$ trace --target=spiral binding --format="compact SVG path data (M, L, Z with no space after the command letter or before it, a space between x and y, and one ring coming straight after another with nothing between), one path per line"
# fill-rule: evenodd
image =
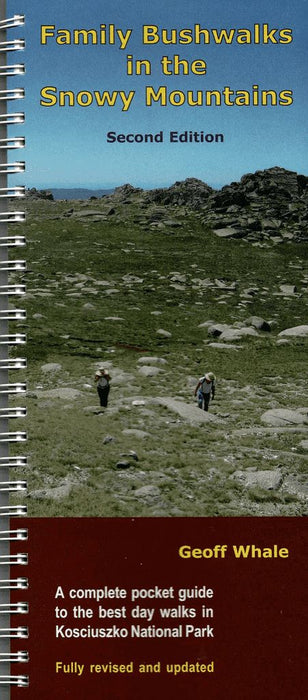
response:
M23 148L25 147L25 138L23 137L12 137L10 138L0 139L0 149L11 149L9 150Z
M11 28L18 26L24 25L25 21L25 15L15 15L11 18L7 18L0 21L0 30Z
M26 491L27 489L27 482L25 481L15 481L11 482L0 482L0 492L7 492Z
M0 685L7 685L21 687L28 687L29 683L29 681L28 676L15 676L9 675L11 676L0 676Z
M24 528L19 528L15 530L1 531L0 534L0 541L6 541L4 540L12 541L27 540L28 538L28 530Z
M17 396L26 392L25 382L12 383L8 381L8 372L12 370L24 369L27 363L25 358L9 358L4 355L7 347L24 345L26 338L24 333L8 333L7 324L11 321L20 321L25 319L26 315L23 309L7 307L7 298L24 295L26 291L25 284L9 284L5 275L22 273L26 271L26 263L22 260L7 260L7 251L13 247L25 246L25 237L20 235L8 236L6 228L8 224L16 224L25 220L24 211L12 211L6 204L7 200L19 199L25 197L25 186L8 186L7 181L8 176L25 172L25 162L17 160L10 163L7 157L8 150L18 151L25 146L25 138L19 136L7 137L7 126L24 124L24 112L6 112L6 102L23 99L25 93L23 87L11 88L6 86L6 78L23 75L25 71L24 65L18 62L7 65L5 55L25 48L25 40L18 38L7 40L6 31L24 25L24 15L17 14L9 18L0 18L0 131L0 252L1 256L0 265L1 282L0 287L0 370L1 374L0 387L0 448L1 452L0 467L2 475L9 473L10 468L27 467L27 459L24 455L10 457L7 453L11 443L25 442L27 436L25 431L7 431L7 421L13 418L20 418L26 415L26 407L8 407L6 397ZM28 586L28 579L24 577L0 579L0 593L4 602L0 604L0 640L1 644L0 661L0 687L5 686L7 690L1 690L0 694L9 692L9 686L26 687L29 683L28 675L10 675L10 664L16 662L28 662L28 651L10 652L10 639L28 639L28 630L27 626L6 627L3 616L28 613L28 604L24 602L11 603L8 596L10 590L25 590ZM0 555L0 567L3 566L4 576L11 565L27 565L28 558L26 553L10 554L8 549L10 541L26 541L28 534L26 528L4 529L11 517L26 516L27 508L23 505L10 505L8 501L9 494L25 493L27 486L26 482L21 480L9 481L3 475L0 481L0 510L0 541L3 554ZM6 0L0 0L0 14L6 15ZM3 647L1 640L7 640L8 646ZM1 523L5 524L2 530Z
M27 565L28 563L28 557L26 553L19 553L15 555L8 555L0 556L0 565L6 566L9 565L9 566L14 565Z
M5 395L11 394L15 395L16 394L25 393L26 391L27 386L25 382L21 382L17 383L0 384L0 394L7 394Z
M28 638L29 634L29 632L28 627L22 626L18 626L20 627L12 628L0 628L0 638L10 638L8 639L17 638Z
M21 589L23 590L28 589L28 579L24 577L20 577L16 579L4 580L0 580L0 588L1 590L6 589L12 590Z
M25 68L23 64L16 64L12 65L2 66L0 69L0 77L9 77L17 75L23 75L25 72Z
M27 366L27 362L25 358L8 358L6 359L0 360L0 369L12 370L21 369L25 369Z
M27 465L27 457L25 456L15 456L11 457L6 457L0 458L0 467L4 468L17 467L26 467Z
M29 655L27 651L18 651L18 652L6 654L7 653L0 654L0 663L3 662L7 662L11 663L16 662L28 662L29 660Z
M16 345L25 344L26 342L26 334L22 334L18 333L20 334L10 334L0 335L0 345Z
M18 442L23 442L27 440L27 434L25 431L21 431L13 432L9 431L11 432L1 433L0 434L0 443L3 442L7 443Z
M4 261L0 262L0 271L9 271L7 272L16 271L25 271L26 269L26 262L23 260L15 260L13 261Z
M23 88L16 88L12 89L0 90L0 100L9 101L7 100L23 99L25 96L25 92Z
M0 311L0 320L19 320L26 319L26 314L25 310L17 309L5 309L7 310Z
M16 39L12 41L0 42L0 52L5 52L11 51L22 50L25 48L25 44L24 40Z
M22 504L20 505L13 505L1 506L0 509L0 517L14 517L25 516L27 513L27 506L26 506Z
M0 409L0 418L4 418L8 419L15 418L21 418L26 417L27 413L27 411L26 407L12 407L14 408L10 408ZM1 482L0 484L0 492L1 490Z
M25 172L25 162L23 161L15 161L17 162L10 163L6 163L2 165L0 163L0 174L12 175L13 174L19 174L23 172ZM7 223L14 223L14 220L10 219ZM18 212L20 214L25 214L22 212ZM10 212L15 214L16 212ZM3 222L6 222L5 218ZM1 125L1 120L0 123Z
M0 286L0 295L10 296L15 295L24 295L26 290L25 285L18 285L14 284L16 285L4 285Z
M14 187L0 188L0 198L4 198L11 197L9 198L24 197L25 195L25 187L23 186ZM15 236L11 238L3 239L8 241L7 245L9 246L10 244L14 246L21 245L25 245L25 241L24 237L19 236ZM16 243L11 242L13 241L17 241Z
M29 608L28 603L23 602L19 602L17 603L4 604L0 604L0 613L12 615L13 614L25 614L29 612Z
M23 590L28 589L28 579L25 577L20 577L16 579L4 580L0 580L0 590L8 589L11 590L21 589Z
M25 117L23 112L17 112L19 113L14 112L16 113L7 113L3 115L0 115L0 125L6 125L19 124L24 123Z
M25 214L24 212L16 211L9 211L0 213L0 223L16 223L25 221ZM1 165L0 167L0 173L4 171L1 171ZM12 164L15 165L17 164Z

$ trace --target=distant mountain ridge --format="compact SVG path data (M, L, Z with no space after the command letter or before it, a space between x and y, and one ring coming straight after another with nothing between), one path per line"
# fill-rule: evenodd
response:
M99 189L77 188L50 188L49 190L53 195L55 200L64 199L72 199L85 200L91 197L101 197L105 195L111 194L113 192L113 188L109 189Z
M39 197L48 198L51 199L48 195L52 194L53 199L90 199L90 197L103 197L108 194L112 194L113 188L107 190L103 189L93 190L89 189L86 187L50 187L43 189L38 190L34 187L33 187L27 191L28 196Z

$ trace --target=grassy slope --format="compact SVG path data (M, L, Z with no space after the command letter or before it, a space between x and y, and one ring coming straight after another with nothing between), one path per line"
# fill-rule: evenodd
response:
M307 378L307 340L296 340L287 345L277 345L277 331L307 322L308 295L303 284L307 244L285 244L263 248L240 241L221 240L200 226L198 218L181 211L170 212L182 219L182 228L159 231L133 224L138 204L117 208L117 222L110 216L106 222L90 223L63 217L71 203L36 202L31 204L25 232L28 240L29 272L27 282L29 390L69 386L84 392L77 401L28 398L29 451L31 468L26 474L31 492L70 483L75 484L67 498L30 498L28 503L30 515L85 515L89 516L301 514L306 509L299 498L286 490L275 493L256 489L246 490L229 476L237 469L275 469L279 465L285 474L303 475L306 460L299 444L302 435L261 431L260 415L269 407L304 407L304 385ZM224 415L223 422L214 428L190 426L168 410L151 403L152 396L179 396L191 403L194 380L209 368L218 376L217 398L211 412ZM206 328L197 327L208 319L232 324L253 314L276 321L275 332L239 342L240 351L209 348ZM133 376L113 386L107 414L103 415L86 414L83 409L97 403L96 390L84 389L84 383L93 383L94 366L98 362L112 362L117 372L124 371ZM145 378L137 371L140 354L164 357L168 363L157 377ZM140 460L122 472L115 467L120 455L134 449ZM296 284L302 294L286 298L278 294L280 283ZM60 362L62 371L51 376L40 371L43 362ZM137 488L154 485L158 491L142 498L134 496ZM122 433L128 428L145 430L149 436L144 440ZM213 280L222 278L227 285L236 282L235 291L220 290ZM149 398L146 406L132 407L132 397ZM259 291L248 299L242 293L253 286ZM172 333L168 339L157 336L158 327ZM174 273L186 276L184 283L173 279ZM123 279L128 273L143 281ZM121 317L121 321L106 321L105 317ZM102 444L108 434L115 440ZM83 308L90 302L95 309Z

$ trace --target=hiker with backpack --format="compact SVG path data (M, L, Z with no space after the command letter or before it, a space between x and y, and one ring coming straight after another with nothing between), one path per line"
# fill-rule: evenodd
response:
M199 408L208 411L211 397L214 399L215 393L215 384L216 378L213 372L209 372L200 378L197 385L195 390L194 395L198 397L198 404Z
M108 403L108 397L110 389L110 384L111 378L107 369L99 369L95 374L95 381L97 384L97 390L99 397L101 406L106 408Z

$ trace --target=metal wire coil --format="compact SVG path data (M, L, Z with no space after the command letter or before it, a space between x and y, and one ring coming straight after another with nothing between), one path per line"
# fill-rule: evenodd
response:
M19 626L21 627L7 628L0 628L0 638L28 638L29 634L29 632L28 627Z
M27 465L27 456L21 455L17 456L0 457L0 467L3 468L22 467L26 467Z
M27 440L27 433L24 431L20 431L14 432L10 431L5 433L0 433L0 442L6 442L10 443L23 442Z
M6 566L17 565L27 565L28 563L28 557L27 553L17 553L19 554L9 555L1 555L0 558L0 565Z
M27 482L25 481L10 481L6 482L0 482L0 492L13 492L26 491L27 489Z
M18 333L19 334L12 334L0 335L0 345L16 345L25 344L26 342L26 336L27 335Z
M13 505L1 506L0 509L0 517L23 517L27 515L27 506L22 504L20 505Z
M11 676L0 676L0 685L14 686L21 687L28 687L29 685L29 677L27 676L15 676L9 675Z
M19 652L1 653L0 654L0 663L11 663L18 662L20 663L29 661L29 655L28 651L17 651Z
M23 541L28 539L28 530L25 528L19 528L15 530L0 531L0 541Z
M12 18L7 18L0 21L0 30L4 30L15 27L24 25L25 21L25 15L20 15L15 14Z
M28 579L24 577L20 577L16 579L10 579L0 580L0 590L6 590L4 589L14 590L18 589L19 590L24 590L28 589L29 585Z

